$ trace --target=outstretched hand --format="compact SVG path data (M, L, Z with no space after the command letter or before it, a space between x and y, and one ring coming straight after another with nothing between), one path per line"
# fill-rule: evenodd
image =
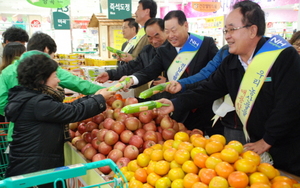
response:
M172 102L170 100L163 98L156 101L164 104L169 104L169 106L164 106L160 108L158 108L155 110L159 113L157 114L168 114L174 111L174 107Z
M246 151L250 150L255 152L260 155L265 152L269 150L271 147L272 146L268 144L262 139L258 141L253 143L248 143L244 145L244 147Z
M166 90L168 92L172 94L179 93L177 92L181 91L182 87L180 83L176 81L170 81L170 84L167 85Z
M101 73L96 77L95 81L100 83L104 83L109 80L109 76L107 72L103 72Z
M104 100L108 100L111 96L112 98L116 93L116 91L108 91L109 88L106 88L98 90L95 94L98 95L96 94L100 94L106 99Z

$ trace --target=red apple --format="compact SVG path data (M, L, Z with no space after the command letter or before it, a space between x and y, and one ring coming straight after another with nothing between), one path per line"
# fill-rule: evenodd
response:
M176 130L174 131L177 132L179 131L179 126L177 121L173 120L174 123L172 129Z
M107 129L103 128L105 129L100 129L98 133L97 132L97 136L98 140L102 142L103 140L104 142L104 137L106 133L108 130L109 129Z
M146 124L153 120L152 113L154 112L151 110L146 110L148 111L144 111L140 113L139 112L139 117L138 117L141 122L145 124Z
M121 158L122 156L123 158L123 152L117 149L112 149L114 150L111 150L107 157L108 158L112 159L116 164L117 160Z
M98 148L101 142L96 138L98 137L96 137L92 139L91 143L93 147L97 150L98 150Z
M109 131L111 129L112 125L115 121L114 119L110 118L106 118L104 121L104 125L103 123L104 128L108 129Z
M82 138L88 143L90 143L92 140L92 136L90 132L86 132L82 134Z
M117 99L115 98L117 97L114 96L110 97L110 98L106 100L106 103L110 106L112 106L112 103Z
M113 119L115 119L116 120L121 112L120 112L122 108L115 108L113 114Z
M176 132L175 130L171 128L166 128L168 129L163 129L162 132L162 136L164 140L167 140L174 139L174 134L175 136Z
M130 139L133 135L132 131L128 130L124 130L120 135L120 139L123 143L128 144Z
M163 128L161 129L165 129L172 128L174 124L173 119L172 119L168 116L164 116L166 117L163 117L160 123L160 126Z
M78 122L73 122L75 123L69 123L69 129L73 130L73 131L77 130L77 128L79 124Z
M90 132L94 129L98 128L99 125L92 121L90 121L86 123L86 131Z
M135 131L134 132L135 134L141 137L143 137L144 133L145 135L146 130L141 128L139 129L138 129Z
M143 125L143 129L147 130L145 131L151 131L149 130L154 131L158 130L157 129L155 122L153 120L148 123Z
M75 136L71 141L72 145L76 146L75 145L75 143L79 140L83 138L80 136Z
M107 117L108 118L113 118L113 114L114 110L110 108L108 109L106 109L103 113L103 114L106 120Z
M100 153L104 155L108 155L111 150L113 149L112 146L109 145L104 142L101 142L98 147L99 154Z
M123 101L120 99L116 99L118 100L113 101L112 106L111 104L112 109L121 108L124 106Z
M137 130L140 126L141 122L135 117L128 117L125 121L125 125L127 129L133 131Z
M144 141L143 141L142 137L141 137L137 135L134 135L130 138L129 143L130 145L134 145L135 146L138 148L142 147Z
M92 121L98 124L99 124L105 120L103 119L105 119L103 114L101 113L97 115L92 118Z
M143 145L143 149L145 149L150 147L156 144L155 142L151 140L146 140L148 141L145 141Z
M118 167L120 169L125 166L127 166L127 165L130 161L130 159L126 157L121 157L121 158L117 160L116 164Z
M97 128L95 130L94 128L91 132L92 139L93 138L97 137L97 135L100 130Z
M104 137L104 142L107 143L107 144L112 146L113 145L119 140L119 135L115 132L111 130L108 130Z
M132 104L134 104L138 103L138 99L134 97L129 97L125 99L125 101L124 106Z
M112 126L112 130L116 132L116 133L120 135L125 129L126 128L123 122L119 121L115 121Z
M81 150L81 153L84 154L84 152L87 148L92 147L91 143L87 143Z
M179 122L178 121L179 131L184 131L185 132L187 130L184 124Z
M203 131L202 131L199 129L193 129L190 134L190 136L194 134L198 134L203 135Z
M123 142L119 141L114 145L113 149L118 149L123 152L124 152L124 150L126 146Z
M110 167L108 166L105 166L98 168L102 173L106 175L110 173L112 171Z
M71 138L71 139L75 137L75 132L73 130L69 129L69 134Z
M151 140L155 142L156 144L158 141L157 136L155 132L153 131L146 131L143 137L143 139L144 141Z
M84 153L85 158L89 159L87 160L92 160L93 156L97 153L96 149L92 147L87 147L89 148L85 149L83 155Z
M102 160L106 158L105 155L101 154L102 153L98 153L94 155L92 159L92 162L98 161Z
M100 123L98 127L99 131L100 130L104 128L104 121Z
M158 112L153 110L152 111L152 118L155 119L158 117Z
M124 113L120 113L116 119L116 121L120 121L124 123L125 123L125 121L129 116L129 115Z
M93 118L88 118L84 120L81 121L85 123L86 123L93 120L91 119Z
M82 122L78 125L78 129L77 127L79 133L82 134L85 132L86 132L86 126L84 125L87 125L83 122Z
M126 157L130 159L131 160L132 160L136 159L139 153L139 151L137 147L133 145L130 145L126 146L126 147L124 151L124 157Z
M79 133L78 129L75 133L75 137L81 136L81 133Z
M168 115L163 114L165 115L159 114L158 115L155 119L155 121L156 125L160 125L161 121L163 117L168 116Z
M158 142L161 141L163 141L162 133L158 132L154 132L156 133Z

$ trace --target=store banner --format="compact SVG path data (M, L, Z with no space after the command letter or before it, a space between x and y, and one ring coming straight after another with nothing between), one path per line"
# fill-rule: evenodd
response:
M199 27L205 29L222 28L224 27L224 16L220 16L216 17L202 18L197 19L197 21L199 25Z
M131 0L108 0L108 18L111 19L123 19L132 17L131 8Z
M197 11L202 12L215 12L219 10L221 6L221 3L219 2L192 2L192 8Z
M53 26L55 30L69 30L70 28L71 23L70 22L69 10L69 6L67 6L60 8L52 9L53 17Z
M61 8L66 6L70 4L70 0L27 0L27 2L31 4L39 7L52 8Z

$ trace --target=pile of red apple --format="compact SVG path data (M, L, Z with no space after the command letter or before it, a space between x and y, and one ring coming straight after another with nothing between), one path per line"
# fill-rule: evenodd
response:
M172 119L167 115L158 115L152 110L145 111L133 114L129 114L121 113L120 111L122 107L130 104L138 103L138 99L131 97L124 99L113 97L107 101L107 108L104 112L93 117L80 122L72 123L69 124L71 137L72 137L72 143L85 157L87 159L91 161L96 161L108 158L112 159L118 166L120 168L127 165L130 160L136 159L139 153L143 152L144 149L156 144L163 144L164 140L173 139L176 132L181 131L188 131L182 123L179 123ZM110 168L106 166L98 169L103 173L106 174L110 173Z

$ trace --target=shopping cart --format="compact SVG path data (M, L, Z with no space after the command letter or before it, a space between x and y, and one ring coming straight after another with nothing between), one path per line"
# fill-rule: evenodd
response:
M0 188L22 188L36 186L48 183L54 182L54 188L56 188L56 184L62 183L63 188L66 188L65 181L63 180L75 177L86 175L88 170L105 166L109 166L115 174L114 178L105 182L94 185L85 186L85 188L97 187L99 188L103 185L109 184L109 186L113 186L115 188L128 188L128 183L125 177L116 164L110 159L104 159L104 160L93 162L81 164L77 164L66 166L61 167L53 169L45 170L12 177L4 179L5 180L0 180Z
M8 145L7 136L8 124L10 123L6 122L0 122L0 158L1 156L0 163L0 180L4 179L5 175L5 172L7 168L8 162L8 154L6 153L5 152Z

